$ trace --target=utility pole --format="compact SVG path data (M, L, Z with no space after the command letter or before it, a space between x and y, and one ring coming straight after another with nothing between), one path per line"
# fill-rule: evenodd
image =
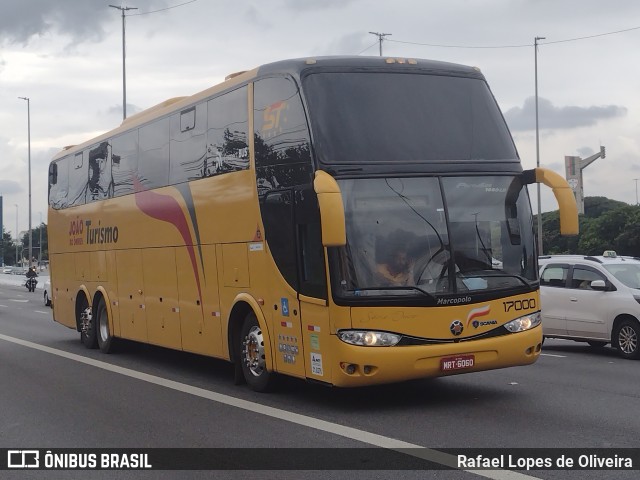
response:
M30 129L30 99L27 97L17 97L26 101L27 101L28 111L28 213L29 235L29 255L28 264L31 268L32 260L32 211L32 204L31 181L31 152Z
M378 36L379 42L379 56L382 56L382 44L385 36L389 36L393 34L388 33L368 32L371 34Z
M123 7L119 6L109 5L111 7L120 10L122 15L122 57L123 85L123 122L126 118L126 64L125 57L126 59L125 36L125 11L132 10L136 10L136 7Z
M13 204L16 208L16 245L15 260L14 262L17 267L18 257L18 244L19 240L18 223L18 204Z
M539 129L538 106L538 73L537 62L538 40L542 40L547 37L535 37L534 42L534 54L535 76L535 113L536 135L536 164L538 169L540 166L539 143ZM538 213L537 219L538 241L538 254L543 256L543 240L542 231L541 208L541 188L540 183L537 183Z
M39 254L38 265L38 269L40 269L42 264L42 231L43 227L42 216L42 212L38 212L40 213L40 217L39 238Z
M636 199L636 206L638 206L639 205L638 200L638 178L636 178L634 179L635 183Z

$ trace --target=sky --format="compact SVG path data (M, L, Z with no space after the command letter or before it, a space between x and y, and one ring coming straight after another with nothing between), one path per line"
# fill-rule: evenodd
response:
M169 98L197 93L222 81L226 75L282 59L331 55L379 55L378 37L368 32L388 33L382 45L384 56L438 60L480 67L506 119L525 169L536 167L534 38L539 36L538 58L539 164L564 175L564 156L590 157L605 146L607 155L584 170L584 196L602 196L636 205L640 172L640 2L634 0L366 0L115 0L0 0L0 194L4 199L4 226L10 234L28 229L28 104L30 109L32 227L47 219L47 169L51 158L65 146L81 143L119 125L122 120L122 13L108 4L137 8L126 12L127 115L144 110ZM542 212L557 209L551 190L542 187ZM535 187L529 189L534 213L538 202Z

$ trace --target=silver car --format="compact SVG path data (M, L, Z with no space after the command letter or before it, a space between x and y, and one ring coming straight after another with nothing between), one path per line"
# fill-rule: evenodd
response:
M560 338L586 342L593 347L601 347L608 344L617 349L622 357L630 359L640 359L640 259L631 257L621 257L608 250L603 256L556 255L539 257L543 334L544 338Z

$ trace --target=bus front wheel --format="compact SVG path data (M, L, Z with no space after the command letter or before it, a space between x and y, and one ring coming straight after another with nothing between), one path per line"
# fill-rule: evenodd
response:
M252 390L260 392L266 392L272 388L275 374L273 372L269 372L266 366L266 356L264 346L264 337L261 329L258 323L255 313L250 312L245 319L241 330L239 347L241 368L246 381Z

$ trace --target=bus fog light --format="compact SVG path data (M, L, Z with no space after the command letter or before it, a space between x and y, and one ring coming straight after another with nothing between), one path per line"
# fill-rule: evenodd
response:
M377 347L380 346L395 346L400 340L402 335L386 332L355 330L342 330L338 332L338 338L344 342L352 345Z
M536 312L513 320L509 322L504 325L507 330L512 333L520 332L528 330L537 326L541 324L541 316L540 312Z

